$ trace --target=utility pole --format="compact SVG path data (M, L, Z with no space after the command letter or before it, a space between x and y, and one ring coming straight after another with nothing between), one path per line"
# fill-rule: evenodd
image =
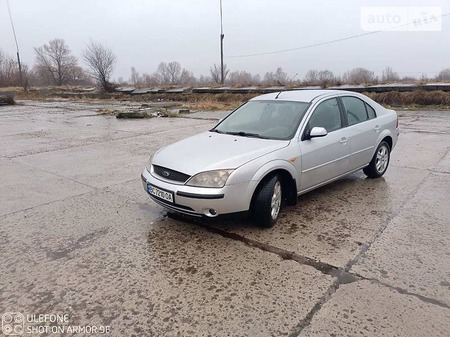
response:
M224 38L223 29L223 23L222 4L222 0L220 0L220 11L221 29L220 39L221 49L221 82L223 85L224 81L224 69L223 52L223 42Z
M16 52L18 64L19 72L19 86L23 86L22 77L22 70L19 52L19 49L17 40L14 26L12 18L9 4L9 0L7 0L7 4L9 15L10 20L12 28L16 46Z

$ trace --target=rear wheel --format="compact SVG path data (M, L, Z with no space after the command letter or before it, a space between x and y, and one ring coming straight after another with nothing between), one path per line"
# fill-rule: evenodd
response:
M252 207L252 213L254 222L260 227L269 228L275 225L278 219L281 207L282 197L283 194L280 176L276 175L262 182L260 188L257 190Z
M388 167L390 159L390 148L387 142L382 141L379 145L371 161L368 166L363 169L363 172L370 178L378 178L382 176L386 171Z

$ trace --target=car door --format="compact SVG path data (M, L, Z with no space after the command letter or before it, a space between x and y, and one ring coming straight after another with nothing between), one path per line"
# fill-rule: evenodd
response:
M301 159L299 165L301 166L300 187L300 192L312 189L316 186L326 182L346 173L349 169L350 151L350 142L349 133L344 123L343 115L337 97L325 100L318 104L310 116L305 128L299 144L301 152ZM328 133L326 136L309 139L308 132L314 127L324 127Z
M375 111L364 101L358 97L350 96L343 96L345 97L340 97L348 123L348 130L351 143L350 148L351 152L350 163L350 170L354 170L363 167L369 163L373 155L376 140L380 131L380 125L378 125L375 116Z

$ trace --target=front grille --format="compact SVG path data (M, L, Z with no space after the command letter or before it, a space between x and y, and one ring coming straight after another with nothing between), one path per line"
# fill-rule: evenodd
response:
M176 212L187 215L192 216L198 217L202 217L202 215L195 212L192 208L176 204L172 204L165 202L150 195L153 201L154 201L160 205L169 209Z
M186 174L173 170L159 166L155 165L153 165L154 173L161 177L165 179L184 183L185 182L190 178L190 176Z

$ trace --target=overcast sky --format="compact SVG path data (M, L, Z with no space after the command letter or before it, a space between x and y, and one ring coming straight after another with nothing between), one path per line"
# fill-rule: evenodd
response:
M232 57L243 55L285 50L366 33L361 27L361 6L436 6L442 8L442 14L450 13L450 0L373 1L363 0L318 1L286 0L223 0L223 22L225 38L225 62L231 70L242 70L261 75L268 71L274 71L281 66L291 77L298 73L299 79L310 69L327 69L339 74L356 67L365 67L379 74L388 64L402 75L419 75L423 73L433 76L443 68L450 68L450 16L442 17L442 31L413 32L386 31L340 42L288 52L248 57ZM129 79L130 67L134 66L138 72L153 73L161 61L176 61L196 75L208 75L210 66L220 62L220 27L219 0L9 0L11 10L23 62L30 65L34 63L34 47L40 46L54 38L63 38L82 64L81 55L85 44L91 39L103 42L113 50L119 59L113 78ZM15 57L15 45L8 14L6 0L0 0L0 50Z

